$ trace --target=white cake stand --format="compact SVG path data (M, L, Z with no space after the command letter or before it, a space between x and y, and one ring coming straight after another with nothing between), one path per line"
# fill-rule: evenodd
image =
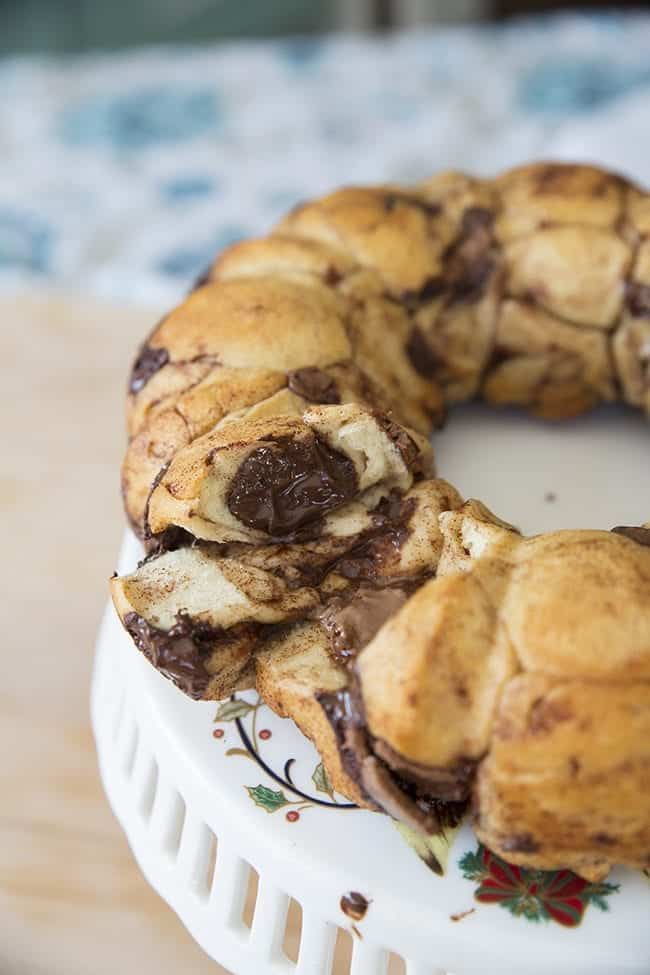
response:
M351 975L383 975L387 971L414 975L647 975L650 970L650 882L641 874L616 869L603 888L587 885L567 872L541 875L510 868L480 849L470 827L463 827L454 839L445 876L438 876L408 847L388 818L353 808L329 792L315 751L290 722L277 718L250 693L240 694L228 706L190 701L154 671L134 649L109 608L100 631L92 696L92 715L102 777L109 800L147 880L173 908L204 951L237 975L328 975L338 931L352 934ZM647 449L648 429L639 418L613 410L562 428L539 427L531 421L494 416L473 408L456 414L438 452L440 469L467 494L478 495L511 520L518 517L527 531L567 525L609 527L615 523L637 523L650 517L650 466ZM302 907L302 922L297 963L286 956L282 948L290 897ZM371 903L364 918L355 922L340 909L341 896L358 891ZM243 913L251 871L259 876L252 925ZM128 570L141 555L138 544L130 537L124 547L119 571ZM513 446L510 477L499 440ZM498 449L499 463L488 463Z

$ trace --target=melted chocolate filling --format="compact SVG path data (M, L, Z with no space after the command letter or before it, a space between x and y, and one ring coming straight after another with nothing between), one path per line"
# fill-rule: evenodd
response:
M494 220L494 216L492 212L485 208L476 206L467 208L463 214L461 225L461 234L464 239L475 235L482 231L490 235Z
M346 578L352 580L364 580L374 582L380 578L387 564L398 558L401 549L408 537L408 525L417 507L417 502L413 497L405 500L398 495L391 495L387 498L383 499L372 514L372 526L361 541L336 562L336 571Z
M450 298L451 303L475 303L483 296L487 283L495 267L494 262L489 256L485 255L468 263L459 276L453 283Z
M251 452L240 466L233 479L227 497L228 508L236 518L248 527L261 531L278 540L291 540L316 535L325 515L353 499L358 485L355 468L351 460L316 437L299 440L284 438L262 444Z
M132 394L138 393L148 382L156 372L169 362L169 354L166 348L161 347L155 348L144 344L133 366L130 379L129 389Z
M340 395L335 380L327 373L317 367L307 367L288 373L288 387L292 392L310 402L321 404L337 404L341 402Z
M446 272L444 277L431 277L418 291L406 291L401 296L402 304L410 311L415 311L421 306L444 295L446 304L477 302L483 295L487 284L495 268L495 259L491 256L493 215L489 210L479 207L470 207L464 211L459 236L446 252ZM437 362L429 365L418 335L414 333L408 341L413 350L406 349L415 367L424 376L433 376ZM423 362L421 369L415 363L419 361Z
M441 365L438 358L430 346L424 334L419 326L414 325L411 330L405 349L408 357L413 367L417 373L425 378L432 378L436 373Z
M467 799L448 801L437 796L441 771L446 776L449 771L418 766L418 778L415 782L406 778L404 772L407 763L403 761L399 772L393 769L383 760L366 728L362 705L353 689L319 694L318 699L335 734L343 767L347 773L359 786L362 793L372 806L429 835L460 822L467 808ZM464 795L468 796L471 782L463 783Z
M212 265L210 264L198 275L190 289L189 294L192 294L211 281Z
M418 446L405 429L393 421L383 413L376 413L375 418L376 422L398 449L401 455L403 461L407 468L411 469L415 469L415 465L420 453ZM420 473L423 471L419 470L415 473Z
M404 192L396 191L390 191L385 194L383 200L384 208L386 212L392 212L400 204L404 206L412 207L422 212L429 217L437 217L441 212L441 206L437 203L427 201L421 198Z
M329 636L332 656L339 662L345 663L356 657L363 647L369 643L384 623L406 603L409 594L405 588L377 588L370 586L362 586L350 596L335 597L319 615L319 621Z
M495 259L491 256L493 215L489 210L479 207L469 207L463 214L460 236L448 255L447 265L449 269L449 303L474 303L479 301L495 268Z
M327 269L324 276L324 280L327 285L334 287L340 283L343 278L343 273L331 264Z
M410 311L415 311L419 307L439 297L445 293L446 288L444 279L440 277L431 277L426 280L422 287L416 290L409 290L402 292L401 297L402 304Z
M167 461L159 470L155 476L151 484L145 505L143 516L143 537L146 544L154 537L149 524L149 517L151 498L155 490L160 484L170 465L171 461Z
M381 808L365 790L361 778L361 764L364 754L368 754L365 718L361 702L351 689L346 688L338 691L317 693L316 697L323 710L336 738L343 768L358 785L363 795L376 810Z
M170 525L163 531L154 536L150 531L143 537L143 542L146 553L146 561L150 558L161 554L165 552L178 550L180 548L191 547L199 544L196 538L188 531L180 526Z
M223 635L224 631L216 629L205 624L197 624L184 614L179 613L176 624L170 629L166 631L155 628L135 612L125 615L124 624L135 644L153 665L193 699L201 699L210 681L210 675L205 667L205 658L211 653L215 639Z
M650 547L650 528L631 526L617 526L611 530L612 532L629 538L641 545Z
M380 739L374 739L374 754L378 757L402 780L435 796L439 799L450 802L461 802L468 799L475 774L476 762L469 759L457 762L452 768L428 766L409 760L395 750L386 742Z
M650 285L640 283L633 281L627 281L625 288L625 295L627 307L634 316L641 317L650 318Z

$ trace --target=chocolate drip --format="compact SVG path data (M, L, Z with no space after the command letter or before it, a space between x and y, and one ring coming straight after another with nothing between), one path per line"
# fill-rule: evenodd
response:
M337 404L342 401L335 380L327 373L317 367L307 367L288 373L288 388L294 393L310 402L321 404Z
M410 311L415 311L419 307L439 297L445 293L445 280L441 277L429 277L419 289L415 290L408 290L401 293L401 303Z
M444 827L457 825L465 814L468 804L467 799L448 801L436 794L442 770L418 766L418 781L408 780L404 774L405 767L413 764L403 761L400 772L393 770L381 757L374 741L367 731L363 709L354 690L345 689L337 692L318 694L318 699L335 734L343 767L347 773L358 785L362 793L371 805L427 835L441 831ZM468 796L470 785L468 780L464 795Z
M151 499L154 492L161 482L166 473L169 468L171 461L167 461L159 470L152 481L145 505L143 516L143 538L145 542L145 546L151 551L155 548L155 542L151 544L151 540L155 537L151 531L149 523L149 516Z
M428 766L409 760L395 750L386 742L380 739L375 739L374 752L400 779L423 791L440 799L451 802L459 802L468 799L476 768L476 762L469 759L459 761L452 768Z
M485 289L495 267L495 261L491 255L493 215L489 210L479 207L469 207L463 214L460 237L450 253L448 263L450 279L450 303L475 303L483 296Z
M391 212L401 205L414 208L420 211L429 217L435 217L440 215L442 209L439 203L430 202L420 197L405 192L395 191L387 192L384 196L383 201L384 208L386 212Z
M379 427L383 430L399 451L406 467L410 469L414 468L420 455L420 451L416 443L409 435L403 427L393 421L387 415L377 412L374 416Z
M627 306L632 315L639 317L650 318L650 285L634 281L627 281L625 288L625 298Z
M145 536L143 542L147 556L145 560L169 551L174 551L179 549L196 545L197 541L191 533L179 526L171 525L162 532L156 535L150 533Z
M190 289L189 294L192 294L211 281L212 268L212 264L210 264L198 275Z
M387 565L396 560L402 547L408 538L408 527L411 519L417 508L416 498L403 499L398 495L391 495L387 498L383 499L372 514L372 526L360 542L336 562L336 570L347 579L375 582L380 579Z
M350 595L333 598L319 616L319 620L329 636L332 655L338 662L345 663L356 657L364 646L369 643L384 623L406 603L409 595L404 587L381 588L362 586Z
M611 529L612 532L631 539L641 545L650 547L650 528L638 526L618 526Z
M129 389L132 394L138 393L149 381L156 372L169 362L169 354L166 348L160 347L155 348L144 344L133 366L129 384Z
M461 234L464 239L482 232L491 235L492 228L494 221L494 216L492 212L486 208L475 206L466 209L463 214L461 224Z
M206 667L206 661L215 650L217 643L224 645L241 641L249 641L252 645L260 625L244 624L225 630L193 619L183 612L178 612L176 624L166 631L153 626L137 613L131 612L124 617L124 625L134 642L154 667L171 680L191 698L202 699L212 677Z
M211 678L204 665L204 658L210 653L215 637L223 633L205 625L195 624L187 615L179 614L177 623L170 629L166 631L154 627L134 611L125 616L124 624L135 644L155 667L174 682L183 692L196 699L201 699Z
M365 799L378 812L381 808L364 788L361 776L361 762L368 753L365 725L365 718L360 700L350 689L343 689L338 691L317 693L316 698L333 730L338 747L342 765L345 771L358 786Z
M484 294L487 284L495 266L494 261L487 255L467 263L462 272L453 283L451 290L450 301L454 303L476 303Z
M235 517L248 527L261 531L278 540L290 540L316 534L324 516L354 498L358 484L354 463L343 454L334 450L316 436L295 440L284 438L256 447L241 464L232 481L227 499L228 508Z
M424 334L419 326L414 325L411 330L405 349L407 355L413 367L417 373L425 378L431 378L435 376L441 364L438 358L428 342Z
M408 311L414 312L421 306L439 297L444 297L444 306L460 303L475 303L481 299L497 264L492 253L492 228L494 217L489 210L479 207L469 207L463 214L459 236L446 252L444 276L430 277L418 291L407 291L402 294L401 301ZM434 375L438 364L419 329L414 329L407 347L407 353L415 368L426 378Z

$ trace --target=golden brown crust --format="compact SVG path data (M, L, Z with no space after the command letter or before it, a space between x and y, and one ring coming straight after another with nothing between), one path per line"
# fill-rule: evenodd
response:
M362 651L356 665L369 731L406 759L433 769L458 767L466 758L480 762L475 799L480 839L509 861L540 869L570 868L586 876L602 875L613 862L643 868L650 862L650 745L650 533L645 528L604 531L558 531L526 539L478 503L472 502L440 516L444 542L437 578L419 590Z
M455 230L453 223L441 212L437 204L431 204L418 192L388 186L372 188L347 188L339 190L321 199L295 208L280 225L280 232L321 242L350 255L359 266L376 270L387 289L396 297L419 291L431 280L440 275L446 249L453 239Z
M495 180L494 185L501 207L497 229L499 238L505 241L533 232L544 225L569 224L606 229L615 229L624 207L624 195L628 182L615 174L596 167L579 164L562 164L540 161L509 170Z
M558 680L529 672L511 680L501 700L489 754L479 772L477 798L478 817L476 827L480 839L506 859L541 870L568 866L585 876L603 875L612 862L641 868L650 866L650 682L593 683L580 680Z
M501 304L495 331L493 363L484 381L482 394L487 402L496 405L515 405L527 407L535 414L547 419L562 419L583 412L600 402L613 400L616 394L606 335L595 329L579 329L557 319L532 302L506 298Z
M627 680L650 680L650 549L622 535L603 531L573 531L565 530L527 539L516 544L516 559L502 607L512 642L524 669L567 678Z
M516 671L516 660L506 633L501 630L491 594L485 590L476 574L464 573L433 579L418 591L401 610L384 625L375 638L361 653L357 666L369 730L409 760L433 767L450 767L461 761L480 759L487 749L496 702L506 681ZM395 647L407 647L409 653L396 653Z

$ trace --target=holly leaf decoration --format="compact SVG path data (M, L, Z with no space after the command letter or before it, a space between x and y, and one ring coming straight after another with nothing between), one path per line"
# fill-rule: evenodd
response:
M322 762L320 762L315 768L311 778L317 791L327 794L330 799L334 800L334 793L328 773Z
M615 885L603 882L598 883L593 883L589 884L584 893L584 899L589 903L597 907L603 911L609 911L609 903L604 899L613 893L617 893L620 889L620 885Z
M394 821L395 826L402 837L416 854L430 870L439 876L443 876L447 866L451 844L454 836L458 828L447 827L440 832L426 837L402 823Z
M488 871L483 861L482 852L482 848L480 845L477 851L469 851L465 853L459 861L459 865L465 879L473 881L480 882L484 879Z
M251 711L254 710L254 706L243 700L237 699L232 699L222 703L219 707L214 719L214 723L221 722L228 722L243 717Z
M246 787L247 792L256 805L259 806L269 813L272 813L289 804L289 801L282 791L275 791L261 784L254 787Z

